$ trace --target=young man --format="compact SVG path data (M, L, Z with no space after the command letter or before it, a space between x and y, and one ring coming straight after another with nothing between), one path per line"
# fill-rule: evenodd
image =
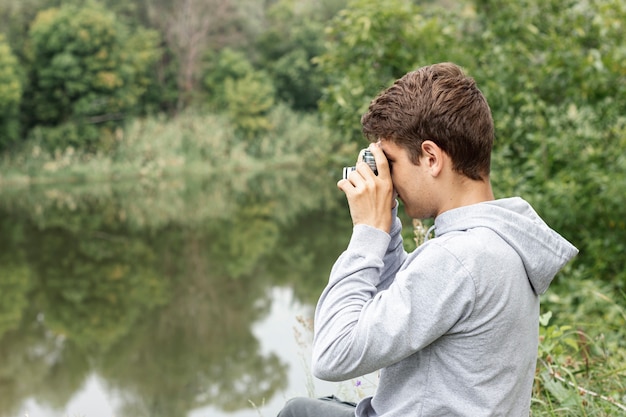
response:
M363 131L373 144L369 147L376 160L378 175L364 162L337 185L347 196L354 227L348 248L336 261L316 309L312 372L319 378L334 381L345 380L380 370L378 386L374 396L363 399L356 407L331 399L292 399L278 416L282 417L337 416L400 417L423 416L487 416L528 417L538 346L539 295L544 292L557 272L577 253L577 249L547 226L522 198L494 199L489 178L494 129L490 109L478 86L454 64L442 63L418 69L405 75L372 101L368 111L362 118ZM432 237L408 255L403 249L396 195L411 218L435 218Z

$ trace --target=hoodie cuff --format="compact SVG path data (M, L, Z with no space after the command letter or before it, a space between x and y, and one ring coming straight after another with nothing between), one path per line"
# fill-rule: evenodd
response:
M377 228L368 225L358 224L353 227L353 232L346 251L359 254L365 256L373 256L382 260L384 257L391 240L391 236L387 233Z

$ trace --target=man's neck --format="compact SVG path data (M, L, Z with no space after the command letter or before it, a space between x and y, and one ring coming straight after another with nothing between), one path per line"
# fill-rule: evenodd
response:
M439 214L452 209L465 206L476 204L487 201L491 201L495 199L489 178L482 180L473 180L467 177L453 173L454 177L452 181L447 182L447 189L445 193L448 197L441 202Z

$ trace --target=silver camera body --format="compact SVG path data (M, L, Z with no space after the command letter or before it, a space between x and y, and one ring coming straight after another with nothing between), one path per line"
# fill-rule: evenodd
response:
M369 149L365 149L363 153L363 161L367 163L370 167L374 173L376 176L377 174L377 169L374 156L373 155ZM347 179L349 174L357 168L354 165L349 167L344 167L343 170L343 179Z

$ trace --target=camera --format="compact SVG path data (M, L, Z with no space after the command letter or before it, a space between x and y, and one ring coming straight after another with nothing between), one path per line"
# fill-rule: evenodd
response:
M363 156L362 160L368 164L374 173L376 176L377 174L377 169L374 156L373 155L369 149L365 149L363 152ZM343 170L343 179L347 179L349 174L356 169L355 165L350 167L344 167Z

